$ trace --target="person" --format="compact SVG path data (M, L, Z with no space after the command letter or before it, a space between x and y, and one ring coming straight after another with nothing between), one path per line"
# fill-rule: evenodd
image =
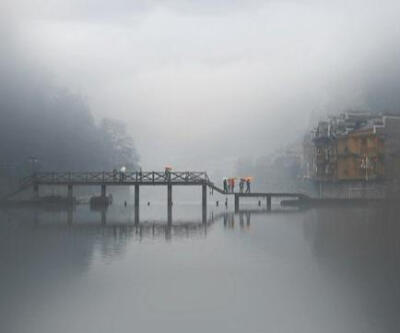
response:
M171 170L172 168L168 166L166 167L165 168L165 173L166 181L170 181L171 179Z
M231 181L231 192L234 193L235 182L235 178L232 178Z
M246 193L250 193L251 189L250 191L250 178L247 178L246 181Z
M114 181L117 180L117 173L118 173L117 169L114 168L113 171L113 179Z
M228 191L228 187L227 180L225 177L223 180L223 188L225 193L229 192Z
M240 193L243 193L244 187L244 180L245 179L241 178L239 184Z

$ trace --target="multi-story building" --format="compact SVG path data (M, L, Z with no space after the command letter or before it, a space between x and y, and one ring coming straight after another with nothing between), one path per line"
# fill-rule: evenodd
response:
M354 112L352 113L344 113L338 116L331 117L326 121L319 122L313 133L312 138L304 145L305 157L307 164L306 176L321 185L335 183L336 188L341 184L348 188L366 188L365 183L376 183L396 184L400 179L400 117L367 113Z

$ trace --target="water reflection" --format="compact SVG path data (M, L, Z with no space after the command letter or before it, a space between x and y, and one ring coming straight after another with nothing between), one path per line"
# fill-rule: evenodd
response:
M216 221L213 212L205 223L194 221L167 224L166 221L133 223L122 222L108 215L106 209L90 213L90 218L76 218L77 212L70 209L63 210L35 208L36 209L10 209L0 212L0 261L1 265L0 286L0 332L58 332L66 331L58 327L51 327L43 330L42 326L48 312L47 304L51 304L55 298L63 298L70 287L76 285L87 273L98 257L110 262L122 259L126 254L129 243L135 242L139 243L147 239L162 240L205 238L207 231ZM62 321L69 322L68 310Z
M330 288L335 287L334 292L338 293L346 301L335 311L343 318L353 317L362 319L363 332L398 332L400 328L400 318L398 314L400 307L400 239L399 208L386 205L376 205L372 207L342 207L341 209L323 208L311 210L304 218L304 236L312 244L312 252L317 261L320 268L319 272L330 282ZM338 325L338 331L342 331Z
M206 331L231 332L264 332L268 331L291 332L398 332L400 327L398 312L400 305L400 290L399 245L400 227L398 223L399 209L390 207L361 207L321 208L304 211L279 211L243 210L238 215L222 208L209 211L206 224L199 219L176 219L169 225L166 220L149 219L135 223L134 215L126 209L91 212L79 207L75 211L11 210L0 212L0 294L0 332L14 332L23 333L139 331L144 332L202 332Z
M207 234L207 229L210 227L223 216L227 214L226 212L215 214L212 210L205 221L185 219L167 221L169 220L156 219L140 221L136 219L122 222L120 216L111 213L106 209L91 209L89 213L90 218L83 218L81 214L77 213L74 206L59 210L38 208L26 210L7 210L8 220L13 216L15 220L23 220L25 225L29 224L29 220L33 221L33 225L35 229L46 228L50 229L69 230L73 230L78 231L87 229L104 234L108 232L112 235L125 235L129 238L140 240L144 238L158 238L163 237L169 240L173 237L185 237L190 238L196 236Z
M38 210L21 212L9 211L0 213L0 261L1 265L0 292L2 296L0 300L0 312L1 316L0 327L0 332L29 332L31 323L34 319L36 314L46 308L46 300L51 299L52 295L64 291L64 283L69 283L86 272L92 260L93 254L96 247L97 239L94 235L87 233L77 233L72 230L59 230L40 227L40 215Z
M238 218L239 220L239 224L241 229L244 229L249 230L250 228L251 216L252 212L250 211L241 211L238 213L226 212L222 215L224 227L230 229L234 229L235 227L235 220L236 222Z

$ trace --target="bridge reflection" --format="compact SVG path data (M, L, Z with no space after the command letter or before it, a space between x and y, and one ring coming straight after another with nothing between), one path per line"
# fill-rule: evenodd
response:
M120 238L120 237L135 238L139 240L146 238L164 238L168 240L174 237L181 238L190 238L202 236L206 236L209 228L216 222L222 218L221 214L216 215L212 211L205 221L202 219L195 219L157 220L129 221L123 222L119 219L114 217L109 217L107 209L96 210L99 216L98 218L84 221L78 218L75 219L74 208L69 208L66 213L64 210L62 221L50 221L40 216L40 212L38 209L34 210L34 224L35 228L62 229L78 231L94 231L99 232Z
M223 216L223 221L224 227L230 229L234 229L236 224L238 220L239 221L239 225L241 229L249 229L250 227L252 211L242 211L236 214L234 213L225 213Z
M238 213L226 211L216 213L212 211L205 222L198 219L188 220L175 220L170 222L163 220L124 222L119 221L114 218L108 218L107 210L105 209L98 211L100 215L98 219L88 221L74 220L74 214L73 209L68 209L67 214L67 219L62 221L48 220L40 216L40 210L34 210L34 227L38 229L45 228L49 230L54 229L60 230L81 231L93 231L97 232L118 238L133 238L138 240L147 239L155 239L164 238L167 240L174 238L191 238L207 236L208 230L217 222L223 221L223 227L233 229L237 223L241 229L250 229L251 217L254 214L264 214L271 213L263 210L249 210Z
M226 210L220 211L211 211L206 218L190 219L156 220L152 219L137 220L137 216L132 220L121 215L115 215L115 211L110 211L107 209L98 209L85 212L86 216L78 213L73 206L67 209L61 210L50 209L50 210L37 208L30 210L28 214L33 214L33 220L35 228L61 229L79 231L89 230L106 234L117 237L133 237L140 240L144 238L164 238L168 240L174 237L181 238L190 238L202 236L206 236L209 229L217 222L222 221L225 229L232 229L239 228L244 231L250 230L251 222L252 217L259 215L266 215L289 214L298 212L299 210L289 210L285 209L270 211L267 209L253 209L241 210L238 212Z

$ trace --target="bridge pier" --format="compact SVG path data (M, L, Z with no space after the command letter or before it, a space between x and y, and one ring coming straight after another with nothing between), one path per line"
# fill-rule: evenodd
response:
M207 184L204 183L202 186L202 222L205 223L206 223L207 217Z
M239 212L239 194L236 193L234 196L234 205L235 213Z
M103 184L101 186L101 196L105 203L106 191L106 186L107 185Z
M138 224L139 224L139 211L140 195L139 186L137 183L135 186L135 194L134 198L135 202L134 206L135 212L135 223Z
M169 183L167 186L167 200L168 218L168 224L172 224L172 184Z
M72 203L73 201L73 186L72 184L68 184L67 191L67 198L69 203Z
M270 211L271 211L271 195L267 195L267 210Z

